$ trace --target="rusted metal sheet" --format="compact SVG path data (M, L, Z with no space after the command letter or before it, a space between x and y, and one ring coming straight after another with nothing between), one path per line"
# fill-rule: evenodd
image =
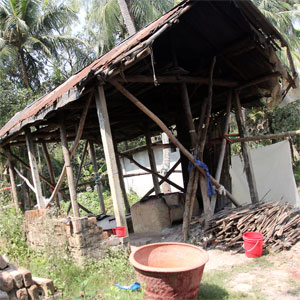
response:
M24 126L44 119L48 113L78 99L82 93L77 86L92 73L93 77L96 74L108 75L113 68L118 68L121 62L133 53L144 51L146 41L157 38L160 33L159 31L164 25L172 23L190 6L198 3L202 1L186 0L155 21L150 24L132 36L125 40L113 49L76 74L72 76L61 85L48 94L29 105L22 111L16 114L0 131L0 145L7 138L12 136L20 131ZM252 4L250 0L237 1L227 0L233 2L241 10L244 15L253 26L260 30L266 30L266 35L271 35L282 42L282 38L278 31L269 23L257 9L253 9Z

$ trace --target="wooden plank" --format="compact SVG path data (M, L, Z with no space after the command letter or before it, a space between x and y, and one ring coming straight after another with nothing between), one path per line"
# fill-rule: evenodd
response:
M251 201L253 204L259 202L257 187L254 174L252 161L251 159L250 150L249 146L247 142L242 142L244 143L241 143L242 148L242 152L244 163L245 172L247 177L248 184L251 198ZM242 138L248 135L246 126L244 116L242 112L242 108L240 102L239 95L238 91L235 91L235 111L236 119L239 131L239 134Z
M227 141L225 137L228 133L230 120L231 118L231 111L232 95L232 91L230 91L228 95L226 113L226 119L224 129L223 136L219 158L216 172L215 179L218 181L220 181L223 165L225 154L226 149ZM216 204L217 194L216 194L211 197L211 207L212 213L214 213Z
M117 226L127 226L124 209L124 205L122 197L122 193L121 188L116 160L116 155L114 149L113 141L111 131L109 117L107 109L106 100L103 86L99 85L95 97L100 130L101 137L105 156L109 181L113 203L114 210Z
M150 168L152 172L152 177L154 188L155 194L158 195L160 194L160 186L158 181L158 177L155 174L159 173L157 171L155 158L153 149L152 148L151 136L149 131L148 128L145 135L146 139L146 142L149 160L150 166Z
M29 128L25 130L26 143L27 147L28 156L31 169L33 184L35 189L35 193L38 206L39 209L42 209L46 207L45 202L45 200L42 194L41 184L39 174L37 163L35 155L34 146L32 139L30 128Z
M71 162L70 151L69 153L68 143L66 137L66 130L63 121L61 121L60 128L61 138L61 142L63 154L64 157L66 170L69 188L72 207L74 217L80 217L79 208L77 200L77 195L73 173Z
M97 164L95 152L94 145L92 141L89 141L89 153L93 166L95 177L96 187L100 203L101 210L102 214L106 214L105 206L103 197L101 184L100 177Z
M6 154L8 158L8 162L9 172L11 187L12 187L11 191L15 207L16 211L18 211L19 205L19 201L18 197L17 188L15 180L15 175L14 166L11 153L9 152L11 151L6 150Z
M128 99L153 120L168 136L169 138L172 142L188 159L203 175L205 175L205 171L200 167L199 167L195 161L193 156L177 139L163 122L152 112L145 106L132 94L121 85L121 84L114 80L111 80L110 83L115 87ZM238 201L235 198L229 191L225 189L226 194L227 198L231 200L232 203L236 206L240 206ZM210 179L212 182L216 187L218 189L220 188L220 184L211 176L210 175Z

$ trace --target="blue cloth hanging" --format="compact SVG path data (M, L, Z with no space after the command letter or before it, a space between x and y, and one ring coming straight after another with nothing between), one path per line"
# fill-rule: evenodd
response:
M120 288L120 289L129 290L136 290L140 288L140 284L138 282L134 282L132 285L128 286L123 286L117 283L114 285L116 286Z
M198 166L202 168L205 172L206 173L207 185L207 195L210 197L216 193L215 189L210 179L210 174L207 165L203 162L196 158L194 158L194 160ZM189 162L188 169L189 173L190 172L193 170L194 166L191 162Z

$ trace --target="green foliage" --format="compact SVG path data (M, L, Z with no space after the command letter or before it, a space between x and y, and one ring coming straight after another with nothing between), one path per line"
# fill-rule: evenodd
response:
M30 254L30 250L28 248L24 235L24 225L23 227L24 219L22 214L19 210L17 213L14 207L9 207L11 208L6 208L0 211L0 253L6 255L12 259L12 261L16 261L22 263L27 259ZM0 205L2 206L3 202Z

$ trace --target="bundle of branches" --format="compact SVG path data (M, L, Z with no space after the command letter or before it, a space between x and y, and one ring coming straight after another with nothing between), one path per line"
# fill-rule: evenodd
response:
M264 234L264 247L275 252L280 251L284 249L288 249L297 242L300 241L300 212L291 208L290 204L268 203L260 203L262 204L249 205L233 209L226 209L214 215L209 221L206 233L210 235L210 241L213 241L219 247L223 249L232 249L243 245L243 233L254 231Z

